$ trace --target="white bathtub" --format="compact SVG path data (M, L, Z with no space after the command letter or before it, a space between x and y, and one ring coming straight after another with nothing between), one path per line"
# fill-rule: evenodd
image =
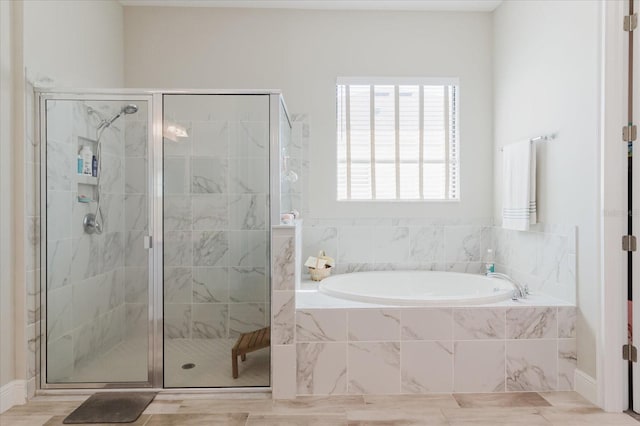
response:
M482 275L433 271L381 271L379 272L362 272L343 274L332 276L321 281L319 285L319 291L334 297L351 300L388 305L439 306L452 306L484 304L510 299L513 292L513 286L506 281L494 278L488 278Z

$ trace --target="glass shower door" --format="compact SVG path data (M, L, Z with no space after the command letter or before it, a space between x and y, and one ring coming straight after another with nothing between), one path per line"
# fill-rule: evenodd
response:
M150 124L150 97L140 96L121 98L114 96L45 95L41 97L42 137L42 219L42 266L43 308L46 338L43 346L44 368L43 387L101 387L116 382L119 387L150 385L149 282L150 256L143 243L149 228L149 180L147 171L148 135Z
M259 332L270 324L269 302L269 95L164 95L163 139L164 155L164 379L164 387L219 387L270 386L270 352L268 347L247 354L244 360L238 359L239 368L237 378L233 373L232 349L243 333Z

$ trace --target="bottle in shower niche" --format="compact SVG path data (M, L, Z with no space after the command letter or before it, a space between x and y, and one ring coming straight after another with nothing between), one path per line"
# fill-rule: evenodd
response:
M485 275L487 275L490 273L494 273L495 271L494 254L492 249L487 249L486 255L485 258Z
M92 157L92 175L93 177L97 177L97 169L98 165L96 156L94 154Z
M84 145L80 153L81 158L82 156L83 168L83 175L92 176L92 166L93 154L91 149L88 145Z
M82 155L79 153L77 157L77 173L78 175L82 175L83 173L83 162Z

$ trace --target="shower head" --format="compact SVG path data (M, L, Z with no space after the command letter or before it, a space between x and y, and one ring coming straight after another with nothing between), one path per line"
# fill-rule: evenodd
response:
M137 112L138 111L138 107L136 105L132 104L128 104L128 105L123 106L122 110L120 110L126 114L132 114Z
M136 105L132 104L127 104L122 107L119 113L117 113L114 117L109 120L104 120L100 126L101 127L106 127L110 126L114 122L123 114L127 115L136 113L138 111L138 107Z

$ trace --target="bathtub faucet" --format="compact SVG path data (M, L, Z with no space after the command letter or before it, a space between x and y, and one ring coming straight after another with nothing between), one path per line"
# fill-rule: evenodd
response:
M500 279L505 280L512 284L514 286L514 290L512 298L513 300L522 299L527 297L529 293L528 286L523 286L517 282L507 275L501 273L491 272L487 273L487 277Z

